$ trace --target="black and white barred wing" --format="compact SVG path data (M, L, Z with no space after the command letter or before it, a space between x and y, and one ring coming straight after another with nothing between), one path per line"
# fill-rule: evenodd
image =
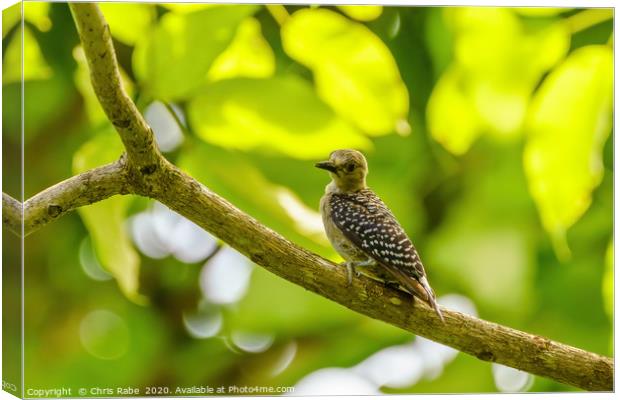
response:
M409 238L392 213L376 194L368 189L350 194L334 194L331 198L331 215L335 224L351 242L360 248L369 256L388 269L401 280L401 278L411 277L420 280L425 274L424 269L418 254Z
M444 319L435 298L434 293L426 278L424 268L417 251L405 232L387 206L369 188L358 192L350 194L334 194L331 198L331 212L334 223L351 242L360 248L394 276L401 285L412 294L415 294L428 302L442 320Z

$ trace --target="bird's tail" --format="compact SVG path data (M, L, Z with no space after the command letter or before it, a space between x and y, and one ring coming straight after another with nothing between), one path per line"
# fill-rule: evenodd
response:
M402 286L413 295L418 297L427 302L434 310L440 319L445 322L444 318L436 301L435 295L426 277L422 276L418 279L411 276L407 275L400 270L395 268L386 267L397 279Z
M426 300L436 313L443 322L445 322L444 318L439 308L434 292L430 286L426 277L422 276L419 280L420 284L427 296Z

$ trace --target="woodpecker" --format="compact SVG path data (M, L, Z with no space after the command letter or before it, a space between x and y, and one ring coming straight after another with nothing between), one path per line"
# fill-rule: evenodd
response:
M426 277L425 270L417 250L391 211L375 193L366 186L366 178L368 170L367 162L363 154L355 150L336 150L330 154L329 160L317 163L315 167L329 171L332 181L326 186L325 193L320 202L320 208L327 237L335 249L345 260L344 264L347 268L348 284L352 282L353 273L359 275L361 269L369 276L387 283L396 283L409 293L419 297L429 303L443 322L443 317L436 301L435 295Z

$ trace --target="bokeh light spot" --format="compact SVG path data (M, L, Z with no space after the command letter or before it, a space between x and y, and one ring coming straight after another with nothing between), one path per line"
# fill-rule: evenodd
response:
M183 322L186 329L192 337L201 339L213 337L221 330L223 320L221 312L218 310L210 310L208 311L200 311L196 313L183 313Z
M493 364L492 367L493 376L496 387L503 392L521 392L526 391L533 385L533 376L525 372L513 368L498 364Z
M152 129L159 147L162 152L169 152L174 150L183 142L184 138L183 133L181 128L168 108L162 102L156 101L149 105L145 111L144 115L147 122ZM185 125L185 118L182 112L178 106L172 104L171 107L181 123Z
M296 384L294 394L296 396L305 395L378 395L382 393L372 384L352 371L347 369L339 368L326 368L314 372L308 375Z
M113 360L121 357L128 351L130 339L129 330L124 320L116 314L108 310L95 310L86 315L81 321L79 331L80 342L87 352L97 358L108 360Z
M262 352L266 350L273 344L274 340L274 336L269 334L252 333L239 331L234 331L231 336L232 341L235 346L244 351L252 353L257 353Z
M229 304L237 302L247 291L252 270L252 266L247 258L236 251L228 247L223 249L217 254L206 264L201 272L200 279L200 284L204 297L211 302L217 304Z
M79 248L79 258L82 269L87 276L94 280L103 281L111 280L112 276L108 272L104 270L99 261L92 246L92 243L89 236L86 236L82 241Z

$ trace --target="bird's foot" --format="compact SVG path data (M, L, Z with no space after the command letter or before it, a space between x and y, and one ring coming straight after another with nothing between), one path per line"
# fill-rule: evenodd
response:
M340 264L347 268L347 286L350 286L352 283L354 273L357 278L362 274L355 268L360 267L367 267L375 264L373 260L367 260L365 261L346 261Z
M356 267L361 266L358 262L350 261L345 261L339 264L347 268L347 286L351 286L351 283L353 283L353 273L357 277L361 276L360 272L355 269Z

